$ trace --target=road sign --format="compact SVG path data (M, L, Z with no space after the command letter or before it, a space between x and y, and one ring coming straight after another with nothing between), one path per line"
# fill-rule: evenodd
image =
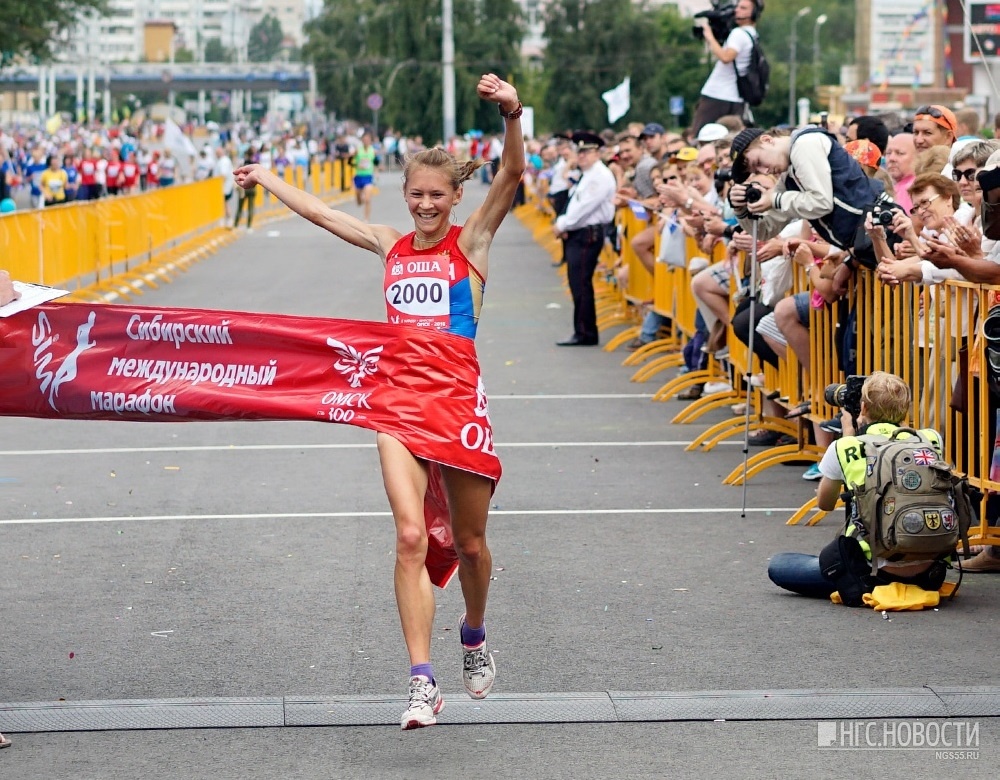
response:
M367 98L367 105L370 110L377 111L383 106L383 100L381 95L377 93L372 93Z
M683 114L684 110L684 98L681 96L671 96L669 99L669 113L674 116L679 116Z

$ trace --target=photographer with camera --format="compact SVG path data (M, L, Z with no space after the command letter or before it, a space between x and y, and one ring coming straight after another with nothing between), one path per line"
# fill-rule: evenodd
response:
M763 8L763 0L740 0L734 5L715 0L712 10L695 15L696 22L702 25L696 31L703 38L716 61L709 77L702 88L700 98L696 106L692 129L696 135L704 125L715 122L722 117L732 115L743 117L746 107L737 87L737 71L742 74L750 67L751 51L757 36L755 24Z
M862 225L865 207L885 197L882 183L867 176L861 167L830 133L819 127L807 126L788 136L781 136L755 128L748 128L740 132L733 141L731 151L734 185L730 188L729 198L742 225L749 230L752 218L757 218L760 239L775 236L786 224L798 218L806 219L821 238L832 246L831 252L852 249L858 228ZM754 172L781 176L777 186L767 192L747 194L746 180Z
M862 516L858 501L848 498L847 521L841 532L818 556L787 552L774 555L769 562L768 577L779 587L808 597L827 598L838 590L844 603L853 606L862 606L861 596L877 586L897 582L917 585L926 591L937 591L944 580L947 568L944 559L955 548L936 554L928 553L925 560L891 561L879 559L877 575L871 576L871 551L868 535L878 518ZM871 467L865 441L858 436L890 438L910 412L911 396L909 386L900 377L876 370L869 377L850 376L845 384L828 386L825 393L827 402L842 407L844 436L829 446L819 465L822 476L817 492L818 508L828 511L834 509L843 490L851 491L865 484L866 470ZM931 428L916 432L934 449L919 450L926 461L941 458L941 436Z

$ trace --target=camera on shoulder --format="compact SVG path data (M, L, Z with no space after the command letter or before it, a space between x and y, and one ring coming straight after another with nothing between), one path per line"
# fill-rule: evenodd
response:
M724 41L735 26L736 1L732 0L711 0L712 8L694 14L695 19L707 19L715 39L720 42ZM700 40L704 38L704 32L702 26L695 26L692 30L694 37Z

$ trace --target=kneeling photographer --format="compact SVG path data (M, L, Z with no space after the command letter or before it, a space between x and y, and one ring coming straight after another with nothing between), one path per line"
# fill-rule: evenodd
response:
M779 553L771 558L767 576L781 588L809 597L828 598L837 590L847 606L863 606L862 597L878 585L893 583L914 584L927 591L937 591L944 581L950 555L955 551L955 540L944 538L944 532L955 534L968 520L965 494L918 495L921 487L930 488L930 480L921 478L921 468L950 470L941 461L941 436L931 428L901 435L895 442L908 442L919 448L911 450L909 465L902 469L901 484L931 506L943 497L955 509L909 511L903 495L897 508L896 497L874 502L865 499L866 479L879 474L879 445L890 440L910 411L911 395L908 385L896 375L876 371L867 377L851 375L844 384L826 388L826 402L842 407L844 436L829 446L819 465L822 479L817 490L818 508L828 511L834 509L843 490L847 492L847 521L840 533L818 556L799 553ZM932 537L918 553L891 554L893 549L872 561L872 546L880 553L888 546L875 538L879 522L897 518L902 523L898 535L923 533Z

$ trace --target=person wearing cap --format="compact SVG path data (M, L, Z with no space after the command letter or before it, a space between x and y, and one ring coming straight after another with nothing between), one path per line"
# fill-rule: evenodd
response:
M716 40L707 19L701 18L705 42L716 61L709 77L702 88L691 128L697 135L705 124L716 122L719 118L729 115L743 116L746 108L737 88L737 71L745 74L750 65L751 53L757 34L755 23L761 10L757 0L738 0L734 14L735 27L722 44Z
M573 189L565 213L555 219L554 232L563 238L568 280L574 306L573 323L575 332L564 341L557 342L557 346L595 346L599 342L593 284L593 276L605 241L607 226L612 222L614 215L613 199L617 188L617 180L601 159L601 152L604 142L598 135L587 132L573 133L572 140L576 146L577 164L583 175Z
M848 141L843 148L859 163L867 176L879 179L882 183L887 194L893 192L893 182L888 173L880 167L882 156L880 149L872 142L866 139Z
M644 147L646 152L652 157L655 164L666 160L666 150L667 142L669 137L664 127L660 123L652 122L645 125L638 137L640 142Z
M696 137L697 144L712 144L723 139L729 134L729 131L724 125L712 122L705 125L700 129Z
M758 219L758 238L771 238L785 225L797 218L808 220L819 236L830 244L833 251L851 249L866 207L885 195L882 183L865 175L859 163L823 127L807 126L788 136L771 135L758 128L747 128L737 135L731 146L733 181L729 197L741 225L750 232L753 216ZM761 194L760 199L750 203L746 199L747 188L744 183L752 173L768 173L782 176L776 187Z
M949 108L939 105L926 105L918 108L914 114L913 129L914 143L918 152L924 151L934 146L942 146L951 147L957 139L958 127L955 115Z

